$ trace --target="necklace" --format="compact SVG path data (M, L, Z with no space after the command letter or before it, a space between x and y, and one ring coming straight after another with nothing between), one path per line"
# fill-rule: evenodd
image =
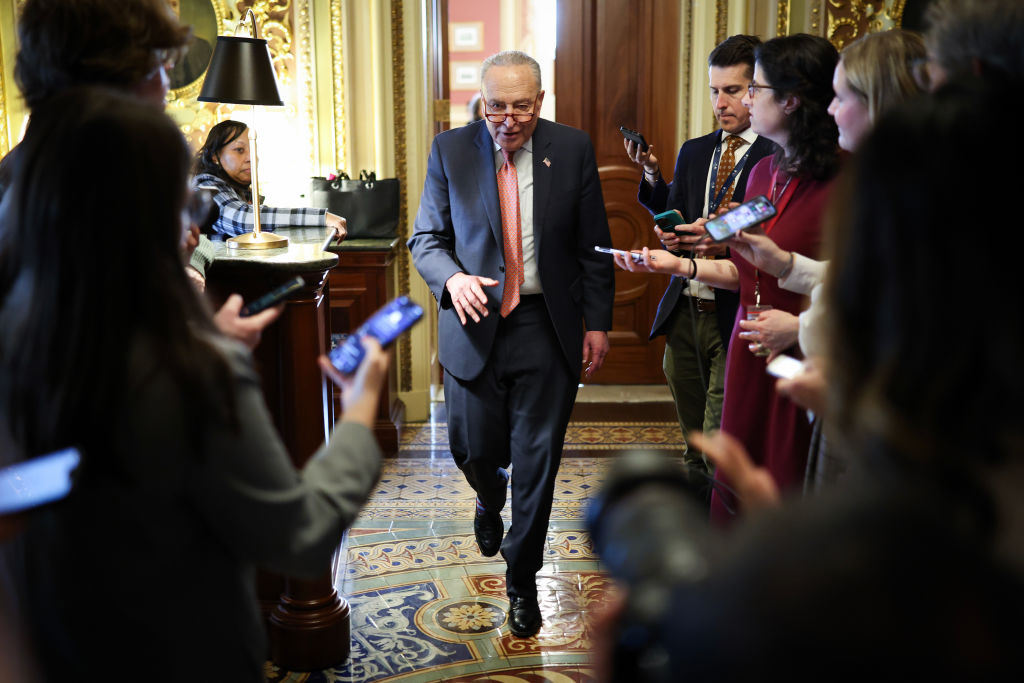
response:
M775 189L776 191L777 176L773 175L772 185L770 191L770 198L773 205L777 205L779 200L785 193L793 177L787 174L787 179L780 192L776 196Z

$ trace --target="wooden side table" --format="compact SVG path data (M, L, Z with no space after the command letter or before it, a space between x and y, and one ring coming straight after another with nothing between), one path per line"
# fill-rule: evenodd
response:
M396 250L399 240L395 238L383 239L351 239L330 248L339 258L338 266L329 272L327 294L329 302L331 334L336 336L351 333L377 310L395 296L393 284ZM385 455L397 455L400 428L404 420L405 405L397 396L397 369L392 363L387 384L382 393L374 432L378 442ZM340 391L334 386L333 398L336 414L341 414Z
M306 287L287 301L282 317L264 331L261 341L254 352L254 360L262 381L265 398L271 415L295 466L300 469L328 436L336 418L331 390L333 384L322 376L316 358L329 350L330 328L325 288L329 271L338 263L338 255L319 250L326 231L319 228L298 228L278 230L291 239L287 248L266 250L229 250L224 242L215 243L215 258L208 272L207 288L212 304L218 308L230 293L238 293L248 302L298 274L306 280ZM347 660L350 648L349 605L334 589L331 567L326 566L322 576L314 580L300 580L259 572L257 590L268 627L271 659L281 667L301 672L329 668Z

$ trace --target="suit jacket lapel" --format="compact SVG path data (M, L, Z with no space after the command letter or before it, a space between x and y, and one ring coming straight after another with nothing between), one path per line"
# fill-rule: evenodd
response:
M696 172L687 173L690 185L689 194L691 206L686 208L693 214L685 217L692 222L702 215L706 200L706 183L715 148L720 144L722 132L720 128L701 151L698 160L699 166Z
M544 163L545 158L549 161L550 141L546 135L546 125L544 120L540 120L532 136L533 166L533 201L534 205L533 220L533 234L536 263L540 264L540 253L544 232L546 214L550 193L552 175L552 167Z
M500 251L503 243L503 237L500 207L497 190L496 175L494 156L494 143L486 126L482 125L476 139L477 152L475 156L475 166L472 170L477 180L480 193L490 225L491 230Z

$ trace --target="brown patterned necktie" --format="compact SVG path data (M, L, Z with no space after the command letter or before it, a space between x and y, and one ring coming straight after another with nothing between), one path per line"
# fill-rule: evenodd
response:
M714 191L712 196L717 198L722 189L722 187L734 169L736 164L736 150L746 142L740 136L734 135L729 135L726 139L726 149L722 155L715 181ZM736 184L734 181L727 190L717 208L723 210L728 207L728 204L731 200Z
M502 224L505 271L505 278L500 315L505 318L520 302L520 287L524 281L523 257L517 172L510 153L503 149L504 163L497 173L497 181Z

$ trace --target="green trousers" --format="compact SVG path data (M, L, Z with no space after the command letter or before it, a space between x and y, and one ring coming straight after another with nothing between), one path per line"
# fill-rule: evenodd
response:
M684 438L690 430L706 431L718 428L720 424L723 398L727 345L722 341L715 312L696 311L696 302L682 295L672 315L663 362L663 369L674 400L677 413ZM688 448L684 457L689 464L703 466L707 472L712 471L701 454Z

